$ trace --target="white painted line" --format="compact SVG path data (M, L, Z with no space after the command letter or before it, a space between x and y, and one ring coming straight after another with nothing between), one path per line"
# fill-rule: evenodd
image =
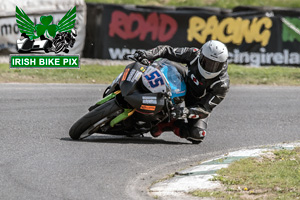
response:
M229 164L224 164L208 165L202 165L203 163L201 165L188 169L182 171L179 173L188 173L201 172L215 170L219 170L219 169L228 167Z
M162 196L168 196L172 194L174 195L178 192L187 192L195 190L200 188L203 189L212 189L221 187L220 183L215 181L211 181L209 180L213 178L213 175L201 175L197 176L176 177L175 177L170 180L158 183L151 187L150 192L155 195Z
M236 157L238 156L253 157L259 156L264 152L271 150L269 149L266 148L262 149L255 149L245 150L241 150L233 152L230 152L227 156L227 157L236 156Z

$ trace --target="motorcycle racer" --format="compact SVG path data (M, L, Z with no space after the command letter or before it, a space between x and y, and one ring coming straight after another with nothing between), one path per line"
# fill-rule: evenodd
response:
M176 48L165 45L161 45L149 50L144 51L138 50L135 54L136 59L143 63L152 62L159 58L165 58L172 61L186 64L188 70L186 74L183 74L187 87L187 93L185 97L185 106L181 106L175 105L172 114L173 120L168 123L165 122L161 123L150 131L151 135L155 137L161 136L162 132L171 130L178 136L186 139L196 144L202 142L206 134L208 118L213 109L224 99L229 89L229 85L230 83L227 71L228 65L228 51L226 46L219 41L211 40L202 45L201 49L188 47Z

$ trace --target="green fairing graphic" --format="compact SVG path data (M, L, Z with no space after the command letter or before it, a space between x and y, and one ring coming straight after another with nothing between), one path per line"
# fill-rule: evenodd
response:
M286 18L282 18L282 40L285 42L294 42L295 40L300 42L300 20L299 18L295 18L285 17Z
M75 25L76 11L76 6L75 6L67 12L65 16L61 19L57 25L53 24L49 24L53 21L53 17L51 15L47 16L41 16L40 19L41 24L34 25L34 24L30 18L28 17L24 11L16 6L16 21L21 33L25 33L30 39L31 40L38 38L46 33L48 33L51 37L55 37L57 32L71 32ZM45 35L49 38L47 34Z

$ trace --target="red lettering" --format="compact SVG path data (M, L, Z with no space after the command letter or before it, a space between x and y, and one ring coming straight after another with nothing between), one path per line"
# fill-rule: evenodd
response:
M151 39L154 41L157 39L159 26L159 18L157 14L158 13L151 13L148 17L146 22L147 23L143 24L143 28L139 39L142 41L144 41L146 37L149 32L152 33Z
M132 39L138 36L142 30L144 28L141 25L145 23L144 19L142 15L137 13L131 13L129 16L129 22L126 26L127 28L126 30L129 35L129 39ZM136 21L137 22L137 26L136 30L131 30L133 29L133 25Z
M126 16L127 15L122 12L118 11L114 11L112 14L111 19L111 23L109 25L109 35L110 37L114 37L115 34L119 35L122 39L126 39L128 38L124 38L125 33L124 29L123 24L127 24L124 22Z
M142 14L136 13L131 13L128 15L121 11L114 11L111 16L111 21L109 25L109 36L112 37L118 36L124 40L136 38L139 38L140 41L144 41L149 33L152 41L159 40L160 42L164 42L169 40L173 37L177 30L178 26L176 21L171 17L165 14L150 13L145 19Z
M144 24L144 19L142 15L141 14L133 13L132 13L128 16L124 13L120 11L114 11L112 14L111 22L109 26L109 35L110 37L114 37L115 34L125 40L130 39L137 37L140 34L141 30L139 29L144 28L140 26L140 24ZM136 21L138 25L136 30L132 30L132 26Z
M159 41L164 42L170 40L176 32L178 27L177 22L171 17L167 15L163 14L160 15L161 21L159 32ZM169 29L170 28L167 32L166 30L169 25Z

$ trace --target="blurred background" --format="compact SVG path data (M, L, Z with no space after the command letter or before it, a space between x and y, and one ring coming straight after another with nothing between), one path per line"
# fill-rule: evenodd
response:
M300 74L299 70L300 62L300 2L296 0L247 0L243 1L229 0L188 0L160 0L156 1L146 0L31 0L8 0L2 2L0 6L0 64L0 78L0 82L22 81L26 82L109 83L120 73L128 62L121 61L125 53L132 53L139 49L150 49L158 45L170 45L174 47L195 47L200 48L207 41L211 39L219 40L227 45L229 52L229 73L233 84L300 85ZM16 6L22 9L35 24L39 24L41 16L53 15L52 23L57 24L70 9L76 6L76 22L75 27L78 33L74 47L70 49L69 54L80 54L81 60L81 71L71 70L10 70L8 66L9 54L16 53L16 42L21 36L16 20Z
M52 15L54 19L52 23L57 24L68 10L76 6L76 29L78 34L74 48L69 53L78 54L86 58L111 59L122 59L124 54L133 52L137 49L149 49L159 45L168 45L180 47L186 46L199 48L207 41L211 39L219 40L227 45L229 49L229 63L257 66L269 65L296 66L300 64L299 46L300 42L300 2L295 0L286 1L282 0L255 1L237 1L233 0L223 1L205 0L201 1L173 0L148 1L144 0L109 0L64 0L27 0L23 1L9 0L3 2L0 7L0 54L16 53L16 40L21 36L16 21L15 12L16 6L20 7L31 19L36 24L40 23L40 15Z

